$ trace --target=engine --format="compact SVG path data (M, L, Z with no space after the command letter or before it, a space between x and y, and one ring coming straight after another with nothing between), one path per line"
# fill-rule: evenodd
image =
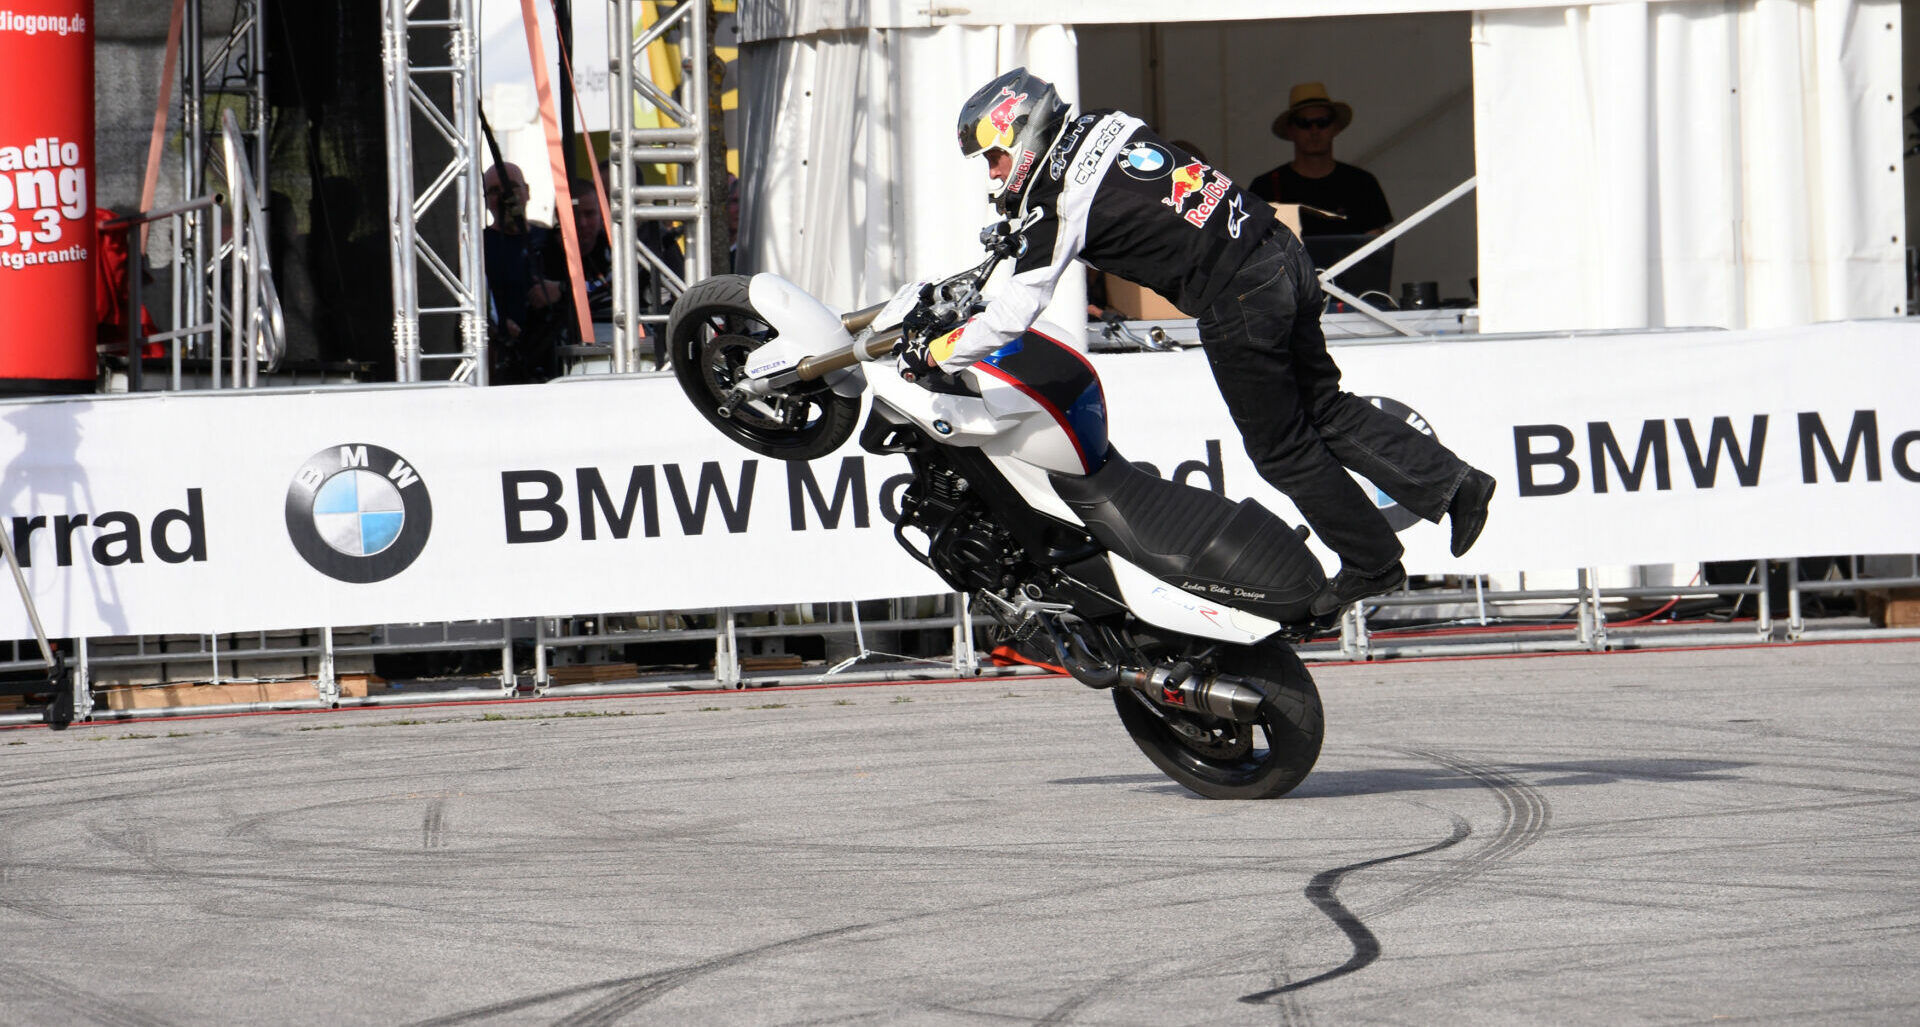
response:
M929 539L922 559L958 591L998 591L1015 587L1020 581L1020 549L1008 531L989 517L985 504L971 490L970 483L948 467L935 463L925 466L903 495L900 528L915 527Z

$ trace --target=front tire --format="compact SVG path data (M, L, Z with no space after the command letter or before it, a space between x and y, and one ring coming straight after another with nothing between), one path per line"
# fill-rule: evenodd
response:
M1304 780L1317 760L1324 733L1324 716L1317 690L1301 659L1286 644L1270 639L1251 647L1237 647L1222 653L1217 666L1221 672L1243 678L1264 695L1255 723L1241 724L1171 708L1150 706L1152 701L1132 688L1115 688L1113 697L1120 719L1142 752L1169 777L1197 794L1212 799L1270 799L1286 794Z
M780 460L805 461L829 455L850 438L860 414L860 398L837 395L824 381L802 383L729 407L728 399L743 378L752 353L779 334L751 304L748 276L724 275L707 278L691 286L676 302L667 329L670 358L676 380L701 414L730 439L761 455Z

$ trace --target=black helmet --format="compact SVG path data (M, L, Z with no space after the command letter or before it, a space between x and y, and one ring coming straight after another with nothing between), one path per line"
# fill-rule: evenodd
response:
M1010 215L1019 206L1023 191L1065 122L1068 108L1051 84L1020 67L999 76L974 93L963 105L958 122L958 139L962 155L970 158L995 149L1005 150L1013 159L1013 168L1004 182L996 183L990 194L1001 211Z

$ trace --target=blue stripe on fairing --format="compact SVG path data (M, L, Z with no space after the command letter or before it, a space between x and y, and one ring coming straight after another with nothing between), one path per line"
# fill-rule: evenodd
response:
M1110 452L1108 420L1100 380L1083 355L1057 341L1030 329L1028 333L996 350L981 361L994 366L998 374L1041 403L1069 435L1083 459L1088 474L1102 468ZM1027 345L1029 338L1036 341L1032 348Z
M1096 378L1090 382L1066 413L1072 429L1079 438L1088 461L1088 474L1097 471L1104 465L1109 453L1108 421L1104 404L1103 392Z

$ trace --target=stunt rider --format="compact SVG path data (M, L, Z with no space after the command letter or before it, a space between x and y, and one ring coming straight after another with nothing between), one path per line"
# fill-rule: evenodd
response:
M1264 202L1245 193L1221 171L1167 143L1130 114L1104 109L1073 118L1051 84L1018 68L986 84L962 106L957 127L962 155L986 157L993 184L989 192L1001 214L1025 225L1026 246L1005 289L980 314L946 334L908 340L900 355L908 372L959 371L1022 335L1046 306L1059 278L1074 259L1161 293L1198 320L1200 338L1215 379L1257 470L1294 502L1314 532L1341 557L1341 568L1311 605L1316 616L1397 587L1404 581L1403 548L1382 514L1345 468L1364 474L1402 506L1433 523L1450 516L1452 554L1464 555L1483 529L1496 479L1468 465L1432 438L1338 387L1340 372L1328 352L1319 322L1325 298L1305 247Z

